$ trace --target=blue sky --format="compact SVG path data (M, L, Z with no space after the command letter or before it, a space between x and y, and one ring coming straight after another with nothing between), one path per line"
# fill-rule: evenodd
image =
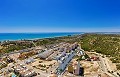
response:
M120 32L120 0L0 0L0 32Z

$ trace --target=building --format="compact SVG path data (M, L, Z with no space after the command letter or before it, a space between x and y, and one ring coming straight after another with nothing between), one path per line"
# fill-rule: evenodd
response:
M19 76L22 77L31 77L35 75L36 75L35 71L34 71L31 69L27 69L27 67L23 65L18 64L12 69L14 69L14 73L17 74L21 75Z
M83 76L84 74L84 69L80 64L80 63L76 61L77 62L73 62L75 63L69 65L68 68L68 72L78 76Z
M45 59L49 56L55 52L51 49L49 50L45 50L45 51L38 54L38 58L39 57L43 59Z
M66 55L66 52L64 51L56 57L56 60L59 60Z
M7 66L7 63L5 61L1 61L0 64L0 69L1 69Z
M91 58L92 61L99 61L99 57L93 56Z
M80 55L85 55L81 49L80 52L79 50Z
M65 49L61 46L59 49L60 52L63 52L64 50Z
M59 62L58 60L59 64L58 71L61 72L67 67L67 65L72 59L75 54L74 51L69 52L71 53L66 53L66 55L64 57L60 58Z
M68 66L68 71L69 73L73 73L73 69L74 71L73 67L73 66L74 65L70 64Z
M28 58L30 59L25 60L26 65L27 64L31 63L35 61L33 58Z

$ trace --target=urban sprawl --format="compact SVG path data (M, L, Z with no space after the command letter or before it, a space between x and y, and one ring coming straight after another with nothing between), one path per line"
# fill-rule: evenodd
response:
M112 74L107 71L109 70L113 71L112 70L111 68L106 68L108 64L104 62L103 55L101 54L96 53L92 52L92 53L86 51L85 53L83 49L81 49L81 45L76 42L74 43L60 42L62 43L52 44L51 44L45 47L41 46L37 46L30 48L25 49L13 52L6 54L0 58L0 77L85 77L119 77L116 73Z

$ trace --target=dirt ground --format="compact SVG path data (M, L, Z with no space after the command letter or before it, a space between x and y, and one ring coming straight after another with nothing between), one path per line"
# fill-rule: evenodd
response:
M80 62L81 65L84 69L84 77L99 77L97 76L106 77L110 77L102 71L101 70L99 63L99 61L89 61L83 60L81 61ZM97 56L96 54L92 53L86 53L90 56L88 57ZM73 62L77 59L73 59L72 62ZM111 65L114 63L110 63ZM108 58L107 60L109 60ZM113 65L112 67L114 67ZM75 77L77 77L76 75ZM109 63L108 63L108 64L109 64Z
M3 48L0 44L0 49L2 49Z
M99 65L97 61L89 62L91 61L80 61L81 64L84 68L84 77L98 77L100 75L102 77L109 77L109 76L102 72L101 71Z
M105 57L104 60L109 71L116 71L117 69L115 64L113 63L112 62L109 58Z
M88 61L80 61L81 64L84 68L84 73L85 75L90 74L98 73L99 71L99 66L97 62L96 61L92 62Z
M86 75L83 77L100 77L98 76L103 77L110 77L108 75L104 73L100 73L101 75L96 74Z
M52 73L50 72L55 70L57 65L57 61L53 60L52 61L48 61L37 59L39 60L34 61L36 62L31 63L32 66L37 68L43 71L46 71L48 73Z
M56 63L56 61L55 60L49 61L41 60L37 60L31 64L34 66L35 66L39 64L46 65L48 65Z

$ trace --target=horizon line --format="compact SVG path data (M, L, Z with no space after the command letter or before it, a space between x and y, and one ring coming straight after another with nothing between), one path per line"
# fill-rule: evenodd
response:
M95 31L86 32L88 31L82 32L84 31L80 32L0 32L1 33L120 33L120 32L114 32L110 31L112 32L105 31L107 32L101 32L103 31L99 32L101 31L95 32L97 31L93 32Z

